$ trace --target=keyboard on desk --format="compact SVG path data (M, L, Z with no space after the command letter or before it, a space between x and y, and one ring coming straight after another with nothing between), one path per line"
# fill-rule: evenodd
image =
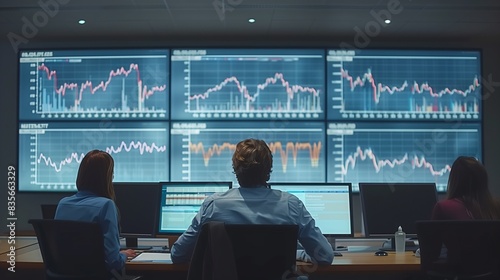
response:
M172 263L170 255L170 253L165 250L148 250L146 251L138 252L138 254L129 261L132 262L148 262L167 263Z

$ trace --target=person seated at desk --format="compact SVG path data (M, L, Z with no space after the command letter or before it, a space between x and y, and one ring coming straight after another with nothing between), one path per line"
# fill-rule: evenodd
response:
M76 181L78 192L72 196L61 199L56 210L55 219L94 222L99 222L104 236L104 243L106 259L106 266L111 271L115 270L121 272L128 257L133 257L137 254L132 250L126 250L120 251L118 219L117 209L114 202L114 191L112 182L114 171L114 160L107 152L96 150L92 150L86 154L80 164Z
M488 177L486 169L477 159L472 157L460 156L453 163L449 177L447 189L447 195L446 199L438 202L434 207L432 214L432 220L469 220L473 219L482 220L487 220L500 219L500 211L499 206L493 198L488 188Z
M272 171L272 153L265 141L254 139L247 139L238 143L232 158L233 170L241 188L234 188L222 193L217 193L205 199L198 213L187 230L178 238L171 248L171 258L174 263L185 263L190 261L199 232L203 224L210 221L219 221L234 224L295 224L299 226L299 241L305 250L297 250L297 259L327 265L332 263L334 255L333 249L318 227L315 226L315 221L303 204L296 196L277 190L270 189L267 183Z

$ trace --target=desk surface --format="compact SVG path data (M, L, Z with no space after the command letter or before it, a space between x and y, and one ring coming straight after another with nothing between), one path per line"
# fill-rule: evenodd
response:
M10 251L11 246L14 246L16 250L38 243L36 237L16 237L13 242L11 239L9 244L9 238L4 236L3 236L1 237L0 238L0 254L2 254L6 253ZM13 244L11 243L16 242Z
M347 273L363 273L386 272L420 271L420 259L414 256L413 252L406 252L403 254L397 254L390 251L388 256L374 256L374 252L342 252L343 257L335 257L331 266L317 266L309 263L297 262L297 269L305 274L317 273L322 274ZM40 252L36 243L19 249L16 252L15 260L17 269L43 269L43 264ZM126 266L127 270L140 271L175 271L180 272L187 271L189 265L185 264L172 264L143 262L128 262ZM0 256L0 268L7 269L9 258L6 253Z

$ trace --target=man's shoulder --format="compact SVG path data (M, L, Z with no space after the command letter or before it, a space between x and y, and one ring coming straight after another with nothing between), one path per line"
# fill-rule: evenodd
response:
M208 203L218 200L246 200L250 199L253 200L257 199L273 200L288 201L294 203L301 203L300 199L296 196L292 194L280 190L272 189L261 189L257 192L254 190L250 193L245 192L241 193L238 188L234 188L225 192L219 193L215 193L205 199L205 202Z
M301 202L299 198L293 194L284 191L278 190L272 190L275 191L279 196L280 194L282 198L286 200L292 201Z
M231 198L235 196L236 189L230 189L224 192L217 192L212 194L205 199L205 202L208 202L216 200L221 199Z

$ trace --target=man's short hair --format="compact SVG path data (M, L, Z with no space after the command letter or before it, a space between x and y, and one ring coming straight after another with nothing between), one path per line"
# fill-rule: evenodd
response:
M270 175L272 171L272 153L267 144L263 140L255 139L247 139L238 143L232 158L233 170L241 187L255 187L267 185L267 181L270 179Z

